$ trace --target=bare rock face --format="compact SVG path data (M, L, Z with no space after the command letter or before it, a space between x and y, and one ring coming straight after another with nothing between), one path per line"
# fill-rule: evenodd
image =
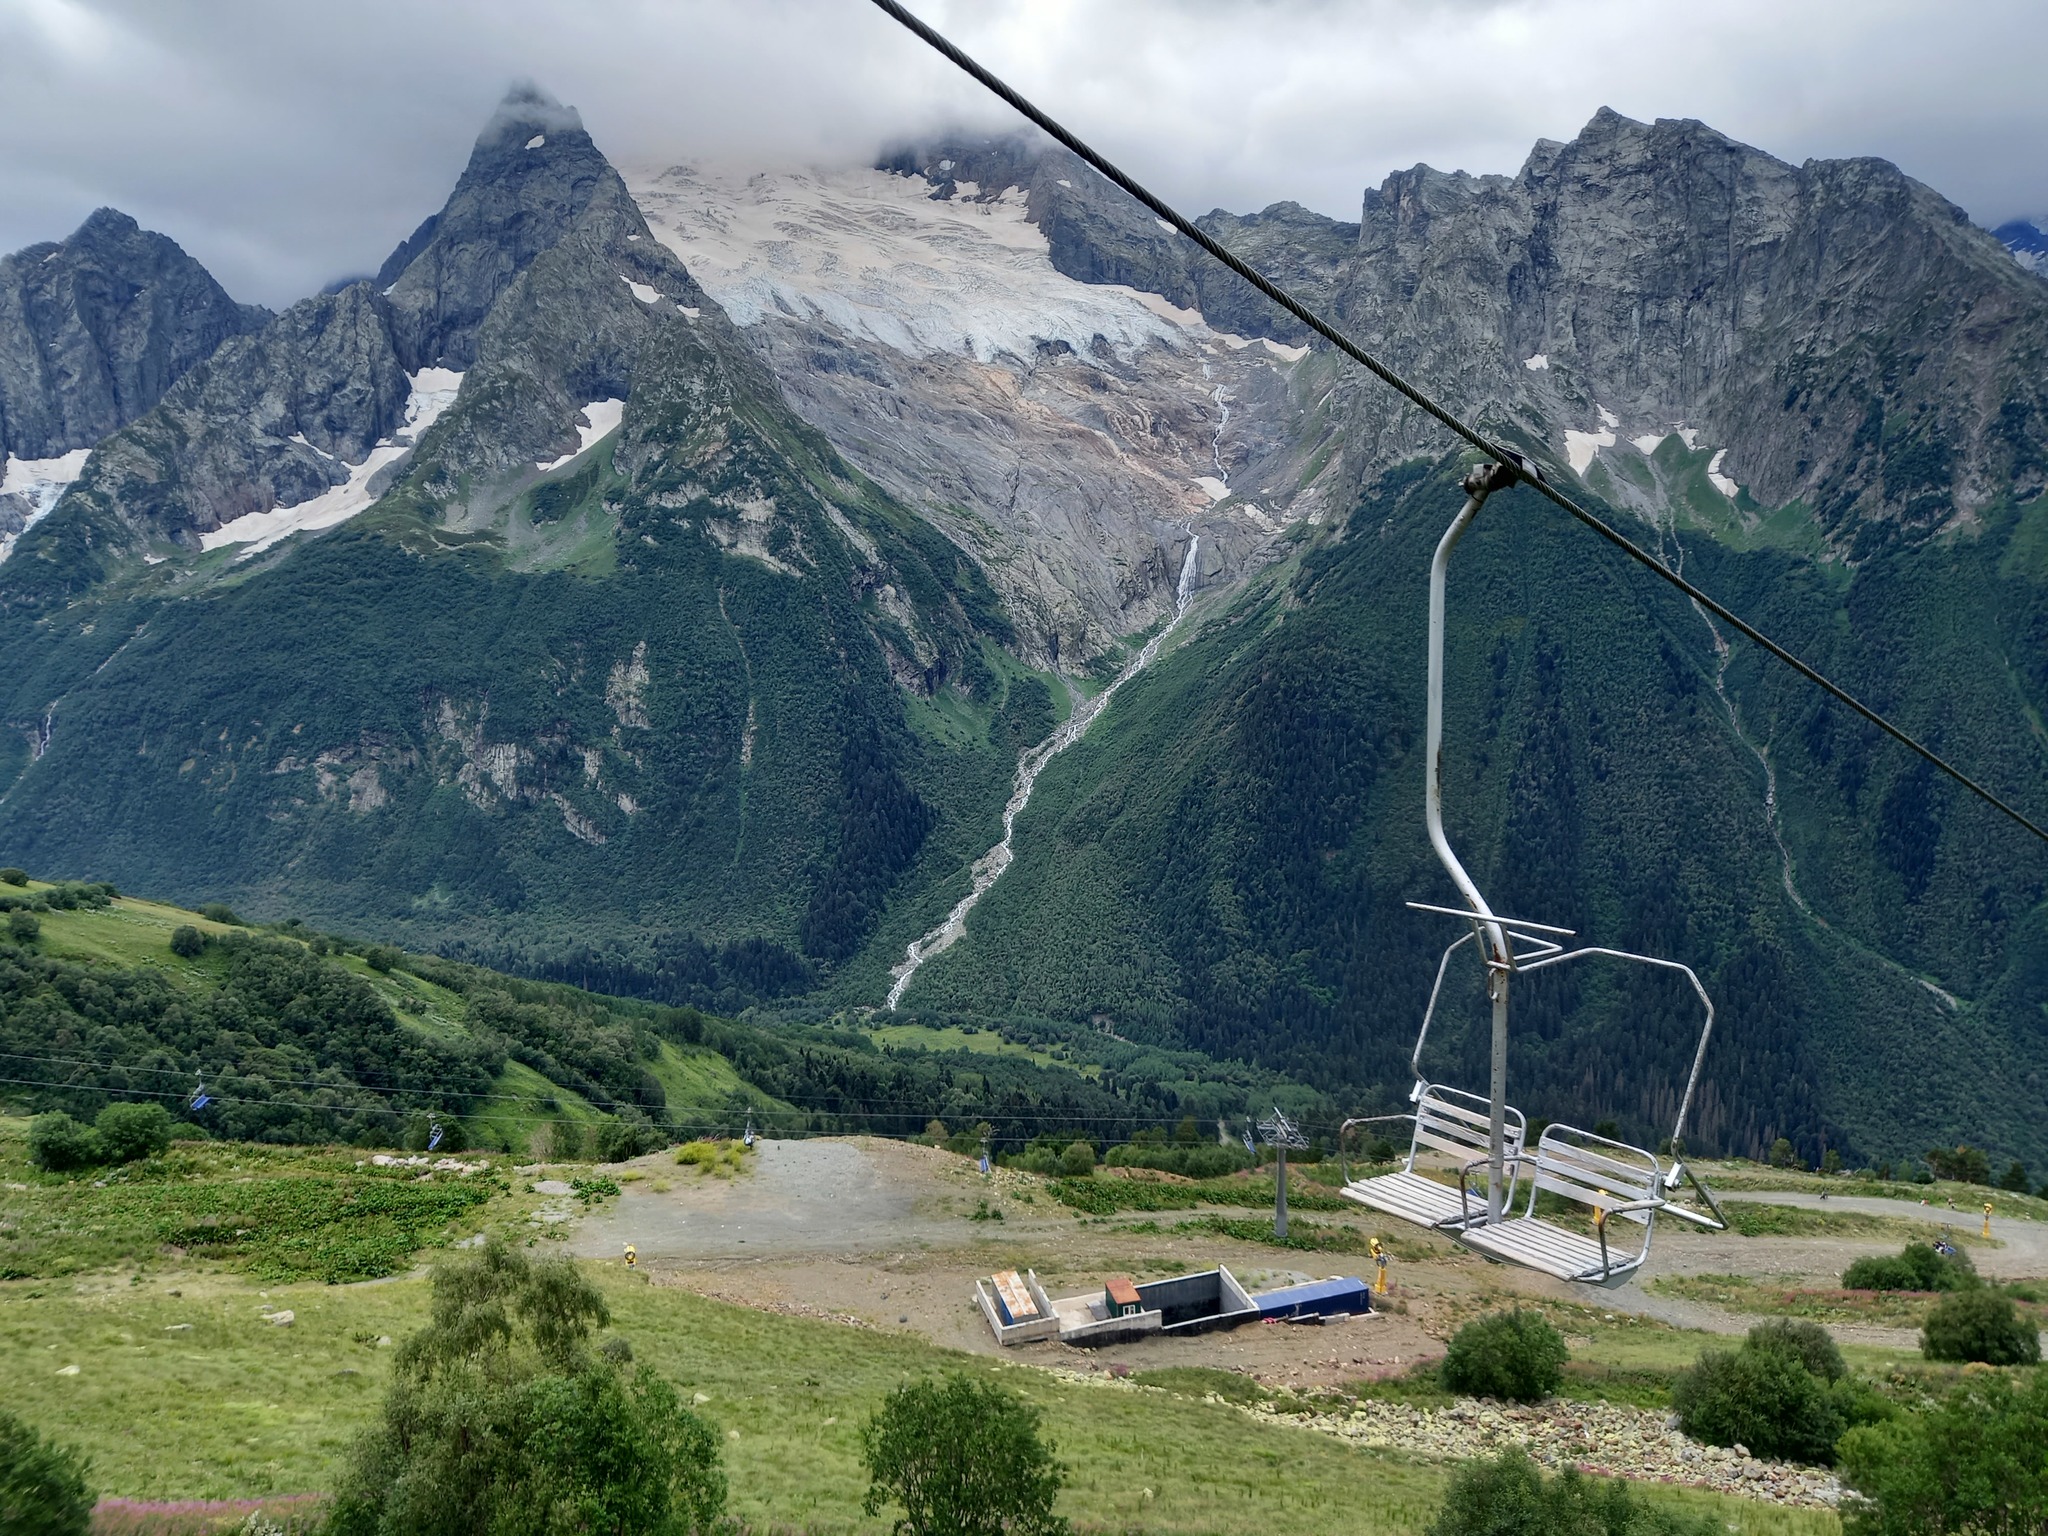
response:
M0 260L0 459L46 460L92 445L149 410L169 387L228 338L259 328L269 317L265 310L236 304L203 267L166 236L142 230L128 215L102 208L64 242L39 244Z
M1717 480L1766 508L1802 500L1844 552L1945 527L2007 490L2024 498L2048 483L2040 442L2048 432L2048 290L1951 204L1882 160L1784 163L1691 121L1633 122L1603 108L1571 144L1540 142L1516 178L1447 175L1422 166L1393 176L1365 198L1360 239L1339 283L1341 319L1355 335L1460 409L1521 438L1554 462L1573 456L1564 433L1608 441L1580 445L1578 459L1687 427L1725 455ZM1373 386L1354 396L1350 445L1358 474L1446 445L1443 431Z
M255 335L234 338L173 386L152 412L102 443L52 518L66 515L66 503L76 501L107 529L121 529L134 542L165 539L196 547L200 536L246 515L302 503L338 484L401 424L411 385L392 344L388 308L366 282L298 303Z

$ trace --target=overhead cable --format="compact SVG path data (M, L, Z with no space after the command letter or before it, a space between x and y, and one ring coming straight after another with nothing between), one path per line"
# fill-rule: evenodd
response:
M1526 457L1488 438L1375 357L1266 276L1234 254L895 0L872 0L877 7L1224 266L1460 438L1489 457L1602 538L2044 842L2048 842L2048 830L1664 564L1661 560L1547 481Z

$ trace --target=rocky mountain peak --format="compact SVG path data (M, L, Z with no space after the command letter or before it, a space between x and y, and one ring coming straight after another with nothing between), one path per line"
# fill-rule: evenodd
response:
M166 236L142 229L131 216L111 208L100 208L63 242L43 242L0 260L0 459L46 460L87 447L148 411L174 382L229 337L255 329L268 319L267 311L237 304L199 263Z
M496 300L538 255L556 246L602 192L630 207L622 182L585 130L576 111L529 83L515 86L501 102L475 143L469 162L443 210L427 219L386 261L375 280L392 302L401 355L409 369L432 366L466 370L475 359L477 331Z

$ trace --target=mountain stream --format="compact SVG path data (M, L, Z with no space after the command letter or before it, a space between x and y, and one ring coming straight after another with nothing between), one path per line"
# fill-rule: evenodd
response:
M1146 668L1185 616L1194 588L1200 537L1191 535L1177 582L1175 614L1099 694L1076 702L1069 716L1052 734L1020 756L1013 792L1003 811L1001 840L973 863L970 889L938 927L909 944L903 959L892 970L892 984L884 1006L894 1011L920 967L953 945L963 935L966 916L1014 860L1012 845L1015 821L1029 802L1037 778L1051 760L1079 740L1126 682Z

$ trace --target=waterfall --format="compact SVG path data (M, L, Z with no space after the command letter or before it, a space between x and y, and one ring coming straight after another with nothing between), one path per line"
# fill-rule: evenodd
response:
M1052 759L1081 738L1121 687L1151 663L1163 643L1185 617L1196 583L1199 536L1191 535L1176 586L1176 608L1173 617L1142 648L1099 695L1076 703L1068 719L1020 757L1012 794L1003 811L1001 840L972 864L970 891L957 903L938 927L909 944L904 957L892 970L892 984L884 1006L894 1010L920 967L961 938L967 914L1012 863L1014 823L1029 801L1038 776Z

